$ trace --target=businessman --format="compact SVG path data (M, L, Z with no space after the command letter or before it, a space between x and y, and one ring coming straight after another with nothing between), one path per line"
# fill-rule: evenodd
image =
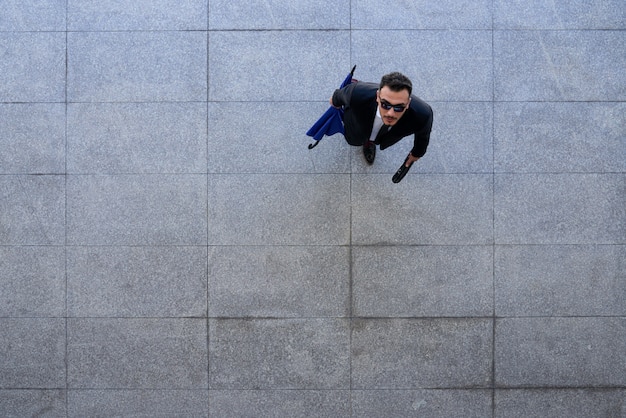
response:
M433 113L431 108L428 104L412 94L412 82L405 76L397 71L383 76L379 84L366 82L354 82L341 89L335 90L330 100L332 106L344 109L344 119L345 139L350 145L363 147L364 157L369 164L374 163L377 145L382 150L396 143L406 136L413 135L414 139L413 146L399 171L404 170L401 177L406 173L412 164L424 155L428 146L433 119Z

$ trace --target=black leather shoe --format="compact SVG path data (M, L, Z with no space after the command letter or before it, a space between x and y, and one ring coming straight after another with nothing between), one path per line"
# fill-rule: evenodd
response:
M375 143L371 141L367 141L363 146L363 148L364 156L369 165L374 163L376 152L376 147Z

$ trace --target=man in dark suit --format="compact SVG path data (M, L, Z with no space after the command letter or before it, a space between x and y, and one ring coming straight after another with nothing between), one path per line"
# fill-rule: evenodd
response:
M338 108L344 107L344 119L345 139L350 145L363 146L365 159L370 165L374 162L377 144L382 150L396 143L406 136L414 134L414 144L404 163L404 167L408 167L424 155L428 145L433 119L432 109L428 104L412 94L412 83L407 77L400 73L394 72L383 76L379 84L364 82L354 82L341 89L335 90L330 100L331 104Z

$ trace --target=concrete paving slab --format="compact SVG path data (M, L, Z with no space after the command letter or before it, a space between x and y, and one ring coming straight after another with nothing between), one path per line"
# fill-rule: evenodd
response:
M191 318L76 318L68 319L67 332L67 359L68 387L74 389L207 389L207 332L205 319Z
M131 3L118 0L67 0L68 31L106 31L139 30L151 31L164 30L207 30L207 2L203 0L138 0Z
M506 175L495 175L494 196L495 218L494 225L497 244L620 244L624 242L626 211L623 203L626 190L626 177L622 174L546 174Z
M205 317L207 310L207 281L206 248L189 246L183 247L72 247L67 249L67 282L68 316L75 317Z
M624 415L624 221L624 25L626 10L619 0L426 2L422 0L381 5L370 0L230 2L222 0L102 0L4 0L0 21L0 415L84 417L92 415L279 416L559 416ZM376 164L366 165L360 147L349 147L338 134L309 151L306 131L328 106L328 97L355 64L357 80L378 81L385 72L402 71L414 80L415 94L431 104L436 114L429 151L399 185L389 180L410 149L410 138L378 154Z
M272 317L279 318L302 317L345 317L349 315L350 307L349 295L350 287L350 264L348 247L326 246L239 246L209 247L209 312L209 317Z
M208 404L205 390L112 390L73 390L68 392L68 417L107 416L179 416L198 418L208 416Z
M496 315L500 317L539 316L626 316L626 265L626 247L622 245L576 245L572 246L552 245L530 246L513 245L515 246L498 246L495 250L495 295Z
M350 389L350 323L348 319L315 319L209 319L209 363L210 389L218 390L271 389Z
M338 87L352 68L350 61L350 31L304 31L218 31L209 33L209 101L223 102L258 101L280 102L321 101L327 103L334 89Z
M361 317L451 317L490 316L493 310L492 296L493 276L492 268L493 264L492 248L488 246L422 246L414 247L392 246L386 247L369 246L352 248L352 275L353 315Z
M206 177L198 175L83 175L67 177L67 219L68 243L73 245L206 245L206 212L207 208L206 193Z
M236 390L211 390L209 394L210 416L246 417L255 416L266 416L291 418L328 417L350 416L350 391L346 390L249 390L242 391Z
M275 29L283 30L350 29L350 0L322 0L314 2L283 0L253 0L243 3L225 0L212 0L209 5L209 30L252 30Z
M402 182L395 185L391 182L391 175L352 175L352 244L359 245L482 245L492 242L492 224L493 220L492 203L492 186L493 180L491 175L425 175L408 173ZM443 195L440 190L447 190Z
M493 109L489 103L479 102L431 102L435 121L431 135L432 140L427 151L427 157L422 159L412 170L416 168L421 172L430 173L457 173L464 174L493 173ZM402 140L408 143L409 151L412 144L413 138L409 137ZM393 172L399 167L398 159L394 159ZM378 166L379 159L375 162ZM395 145L391 150L395 150Z
M206 103L82 103L68 105L67 168L69 173L90 174L161 173L206 173L206 148L207 114Z
M207 54L207 41L205 32L184 31L169 31L165 32L69 32L67 41L68 59L67 77L68 83L68 100L72 102L200 101L206 101Z
M622 417L625 411L624 400L626 396L626 391L621 389L523 389L521 390L497 390L495 394L495 417L517 417L521 416L536 417L552 417L556 418L565 416L574 418L595 417Z
M0 245L64 245L65 241L65 180L63 176L52 176L46 175L38 176L16 175L0 176L0 211L1 215L0 234Z
M493 25L495 29L554 29L558 30L587 29L623 29L626 16L623 4L620 0L559 0L548 2L540 0L532 0L528 1L520 0L495 0L494 5Z
M352 31L351 54L353 62L360 64L354 78L369 81L379 81L382 75L392 71L400 71L414 81L413 93L427 101L492 101L493 93L492 52L492 34L488 31L456 31L452 30L432 31L414 30L396 31L390 30L384 32L386 37L393 40L393 48L389 48L389 44L380 40L380 31Z
M495 366L496 386L501 387L599 387L624 386L626 379L626 319L622 317L545 317L541 318L504 318L496 320L495 341Z
M350 188L348 175L334 174L286 175L280 174L270 175L217 175L209 177L208 218L210 220L208 229L209 245L347 245L349 240L350 219L349 200Z
M3 12L0 16L0 31L66 31L66 0L4 0L2 6Z
M55 418L63 418L67 416L66 409L66 392L63 390L54 390L16 389L4 390L0 390L0 405L2 405L2 411L5 416L9 417L44 416Z
M1 246L0 251L0 317L62 317L66 315L65 266L65 255L63 247L29 246Z
M492 2L485 0L473 1L471 7L466 7L452 0L444 0L436 3L420 0L409 2L401 2L390 4L381 9L381 4L373 0L354 0L351 4L351 13L352 29L384 30L397 29L492 29Z
M355 319L352 323L351 355L352 361L352 389L408 389L431 388L485 388L491 385L491 352L493 327L491 319L455 319L443 318L421 319Z
M427 417L473 417L478 418L492 415L492 396L491 391L482 389L464 390L448 389L444 390L353 390L353 416L364 418L378 418L382 416L407 417L412 416Z
M0 140L3 150L0 154L0 174L62 174L65 169L65 106L61 104L21 103L23 104L0 104Z
M208 172L212 174L257 173L273 174L282 173L350 173L350 161L349 146L341 134L323 138L315 149L309 150L307 145L316 142L305 134L316 120L325 112L329 105L327 101L323 103L311 102L306 103L290 102L249 102L244 104L240 102L210 102L209 109ZM328 98L332 93L333 89L328 89ZM232 124L233 119L240 120L237 124Z
M494 31L494 80L496 101L622 101L626 98L625 77L623 70L626 63L626 55L615 53L614 46L626 44L626 36L625 31Z
M65 388L66 375L65 350L65 318L8 318L0 318L0 388L18 388L41 389Z
M520 173L533 172L575 172L626 172L626 149L624 142L626 131L623 122L626 118L626 107L623 102L603 103L599 102L587 103L523 102L519 103L495 103L494 108L494 163L496 172Z
M66 52L65 33L57 32L0 32L0 51L2 51L2 60L0 60L0 102L64 102L66 85L65 74L65 56Z

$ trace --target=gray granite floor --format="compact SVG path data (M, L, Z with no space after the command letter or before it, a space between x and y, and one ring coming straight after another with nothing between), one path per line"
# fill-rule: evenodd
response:
M505 0L380 2L371 0L2 0L0 15L0 417L184 416L188 417L626 417L626 49L626 10L623 0ZM356 79L373 81L396 69L413 78L416 94L433 105L435 120L429 152L399 185L390 180L410 146L410 139L380 153L372 167L337 134L309 152L306 130L327 107L329 95L356 63Z

